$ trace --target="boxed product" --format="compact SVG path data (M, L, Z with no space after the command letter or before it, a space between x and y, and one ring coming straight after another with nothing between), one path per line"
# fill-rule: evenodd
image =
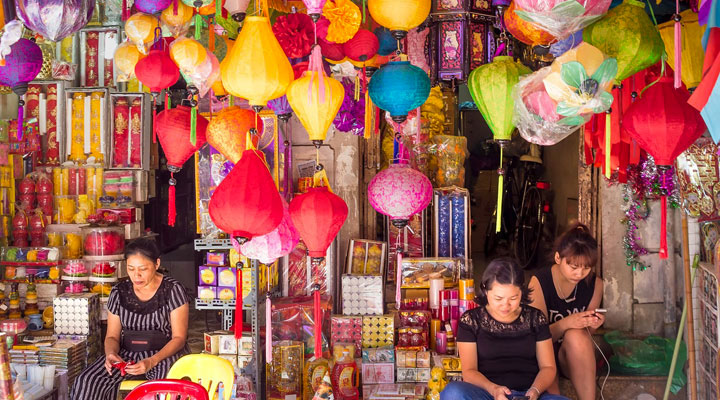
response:
M83 164L92 156L97 163L106 165L109 158L107 152L109 140L108 135L109 130L108 125L109 104L110 94L107 88L93 87L66 89L63 94L65 105L65 137L60 139L65 141L64 150L61 154L61 162L70 161Z
M362 363L362 375L363 383L370 384L395 383L395 367L393 363Z
M98 294L88 293L76 294L64 293L59 295L53 300L54 320L54 332L58 335L90 335L96 332L100 333L101 308Z
M250 356L246 355L238 355L237 358L237 364L238 368L242 369L247 367L253 360L253 356L251 354Z
M366 348L362 350L362 357L363 363L395 363L395 351L393 346L383 346L385 347L373 348Z
M273 345L272 363L269 364L266 377L267 399L286 399L290 396L290 398L301 398L303 391L302 383L304 359L304 355L305 351L303 342L293 341L279 341Z
M463 259L466 265L469 258L470 248L470 219L469 194L468 189L453 187L435 189L433 202L434 206L433 215L433 232L434 256L439 257L458 257Z
M217 267L211 266L200 266L198 270L198 278L201 285L208 286L217 286Z
M426 386L404 383L393 383L391 384L363 385L363 391L364 399L369 400L424 400L425 398Z
M430 379L431 375L430 376L431 368L403 368L397 367L397 382L426 382Z
M60 161L59 155L64 149L65 143L57 139L64 137L64 131L65 126L64 122L65 114L64 109L65 103L62 101L58 101L58 95L64 91L65 85L65 81L35 81L29 84L25 99L26 99L25 114L31 116L38 117L39 131L42 141L43 155L42 164L47 165L59 165Z
M446 287L451 287L456 286L459 278L459 273L463 265L463 259L457 258L403 258L401 267L402 285L403 288L429 288L431 279L443 278Z
M121 224L130 224L138 221L141 218L138 218L140 212L138 208L128 208L108 209L102 208L97 210L97 213L101 214L105 218L110 215L116 216Z
M363 316L363 339L362 348L374 348L392 345L394 345L394 317L391 315L385 315L381 316Z
M342 275L342 294L343 314L348 315L383 315L383 280L382 276L372 276Z
M300 297L278 298L272 300L272 326L273 342L286 340L290 340L304 343L304 350L309 358L314 352L315 340L314 329L315 325L313 308L313 296L301 296ZM322 324L323 331L322 344L322 352L325 357L330 358L330 342L331 298L327 296L321 296Z
M386 218L386 231L389 245L388 249L387 276L389 282L394 282L397 274L396 266L397 260L397 248L396 243L401 243L403 254L407 257L424 257L425 230L425 210L410 217L408 224L409 229L400 230L391 223L389 218Z
M218 300L228 301L237 299L236 298L236 290L238 290L234 287L217 287L216 290L216 295Z
M198 285L198 298L202 300L209 300L207 301L213 300L217 298L217 287L213 286L204 286L200 285L199 287Z
M362 346L362 316L349 316L333 315L331 318L331 346L335 346L336 343L355 343L355 357L359 357Z
M209 265L222 266L227 265L227 253L221 252L208 252L206 255L206 264Z
M362 239L355 239L350 241L350 245L348 249L347 266L346 274L355 275L377 275L382 276L384 272L384 265L386 257L387 247L385 242L374 241Z
M204 332L204 352L215 355L220 354L220 338L225 335L232 335L232 332L223 330L211 332Z
M80 51L80 86L87 87L104 87L115 86L116 80L114 73L113 57L115 49L122 40L121 30L121 26L95 26L93 27L84 28L79 31Z
M217 267L217 286L221 287L225 287L236 288L237 284L236 273L237 275L237 269L229 267ZM245 269L242 270L245 272Z
M252 337L248 336L244 336L237 340L237 351L238 355L245 356L252 356L253 352L253 341Z
M150 169L150 145L152 126L152 109L149 93L111 93L110 98L111 128L110 168L131 169Z

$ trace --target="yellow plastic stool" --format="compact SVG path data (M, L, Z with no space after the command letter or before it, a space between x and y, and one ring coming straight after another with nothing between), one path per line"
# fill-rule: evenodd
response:
M217 389L218 383L222 382L224 387L222 400L229 400L234 382L235 375L233 367L229 361L214 355L204 354L191 354L184 356L174 363L167 374L166 378L171 379L183 379L188 378L192 381L201 384L208 392L211 399Z

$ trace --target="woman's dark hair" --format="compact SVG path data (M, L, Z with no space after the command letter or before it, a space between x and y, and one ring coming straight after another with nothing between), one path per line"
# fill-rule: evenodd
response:
M598 244L596 239L595 239L586 225L579 223L575 223L555 241L555 250L559 255L561 259L565 258L569 264L593 268L595 267L598 259Z
M487 293L491 288L494 283L505 284L511 284L520 288L522 293L521 304L530 304L530 290L525 283L525 278L523 270L514 259L507 257L503 257L492 260L488 265L483 274L480 286L480 290L477 299L477 303L481 306L485 306L488 302Z
M124 255L126 259L133 255L140 255L150 260L155 264L160 257L160 251L156 243L153 239L145 238L139 238L132 241L125 247Z

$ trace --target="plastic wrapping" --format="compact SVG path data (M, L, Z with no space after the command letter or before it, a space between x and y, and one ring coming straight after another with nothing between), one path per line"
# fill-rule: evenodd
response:
M335 347L336 343L353 343L355 346L355 357L360 357L362 348L362 316L333 315L331 319L331 346Z
M465 184L465 171L464 167L465 161L468 155L467 140L464 136L457 136L435 135L432 139L434 153L437 160L437 170L435 180L435 184L442 187L449 186L456 186L463 187Z
M384 271L385 255L387 251L387 245L383 242L360 239L354 239L350 241L350 245L348 249L349 253L347 259L347 266L346 273L353 275L378 275L382 276Z
M84 250L86 255L91 256L106 256L123 254L125 241L124 238L124 229L121 227L95 227L90 226L83 227L84 243Z
M391 315L385 315L381 316L363 316L363 326L362 330L363 334L363 339L362 348L375 348L394 345L394 335L395 331L394 326L394 317Z
M297 398L302 398L303 389L302 382L304 359L303 354L306 350L302 342L298 341L282 341L273 346L273 362L269 364L266 379L266 385L268 398L286 398L286 396Z
M310 295L312 287L315 283L319 284L321 293L328 293L328 288L333 286L333 265L332 260L335 259L333 246L329 247L327 256L318 264L312 264L311 259L307 254L307 248L301 239L298 244L292 252L288 255L288 259L283 276L286 279L284 287L284 294L288 296L301 296Z
M305 357L311 357L314 353L314 339L313 300L311 296L302 296L300 297L292 297L273 300L272 307L272 328L274 347L278 347L276 341L291 340L305 343L304 350ZM330 296L322 296L321 307L323 314L323 332L322 343L323 357L330 358L329 338L330 326L330 317L332 305ZM274 356L272 360L277 360Z
M404 258L402 261L402 288L429 288L429 280L435 278L443 278L445 282L445 287L451 287L457 284L460 271L464 262L461 258Z
M435 252L436 256L441 257L460 257L467 261L469 254L469 237L468 233L470 212L469 207L469 192L465 189L454 187L448 188L436 189L434 194L435 204L435 222L434 220Z
M612 0L520 0L515 2L517 8L515 12L520 18L551 34L557 40L561 40L591 24L602 17L608 10Z
M209 145L204 145L196 154L196 195L197 217L197 231L205 238L216 238L220 232L211 219L208 210L209 201L213 192L232 169L234 164L229 161L219 152Z
M424 250L424 233L425 229L424 218L424 213L422 212L412 216L409 220L408 227L401 232L393 225L389 223L389 219L387 219L388 239L388 269L387 278L389 282L394 282L396 275L397 251L397 243L399 243L405 257L422 257L425 255Z
M343 314L348 315L383 315L383 280L382 276L370 276L342 275L342 304Z

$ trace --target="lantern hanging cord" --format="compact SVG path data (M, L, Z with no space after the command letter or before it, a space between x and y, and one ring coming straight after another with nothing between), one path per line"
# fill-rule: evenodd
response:
M665 53L664 52L661 61L661 71L659 77L654 81L649 84L642 89L639 94L639 97L642 97L643 93L648 89L653 86L660 81L661 78L664 77L666 69L666 60L667 54Z
M650 9L650 14L652 18L654 25L656 26L658 25L654 12L653 8L649 0L646 0L647 3Z

